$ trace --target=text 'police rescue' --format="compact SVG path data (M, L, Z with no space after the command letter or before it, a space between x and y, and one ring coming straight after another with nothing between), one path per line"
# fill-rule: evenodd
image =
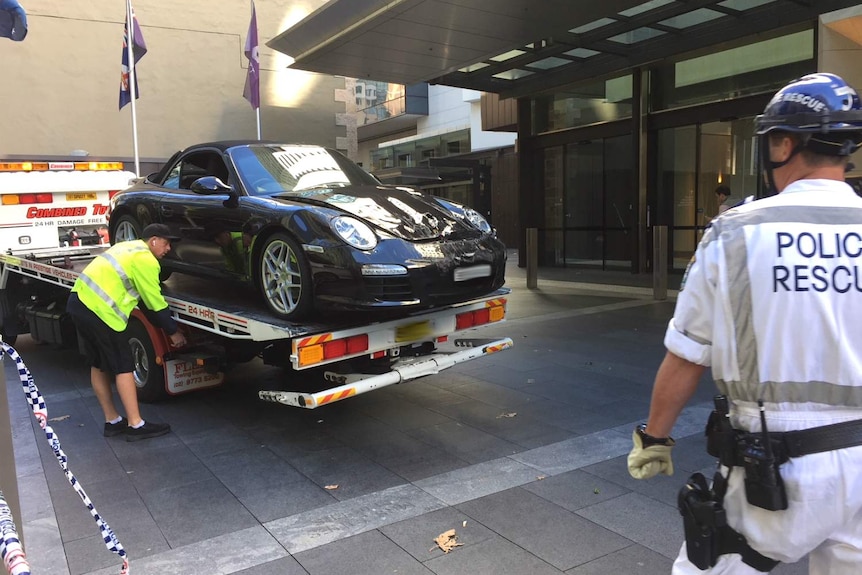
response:
M787 232L776 232L777 255L779 260L787 258L791 261L799 261L798 256L813 261L809 265L773 265L773 292L786 291L802 292L811 290L819 292L833 291L839 293L845 293L852 290L862 293L862 274L858 265L837 265L839 259L848 264L847 259L858 259L862 254L862 235L856 232L836 233L817 233L803 232L795 234Z

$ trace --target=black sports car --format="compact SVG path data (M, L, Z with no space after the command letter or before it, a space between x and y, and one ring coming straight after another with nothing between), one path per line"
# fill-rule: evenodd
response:
M506 250L486 220L473 209L405 187L386 186L338 152L321 147L253 141L200 143L174 155L160 172L151 175L111 198L110 230L111 243L137 238L146 224L165 223L182 241L175 242L169 255L161 261L163 273L180 272L201 276L239 280L257 287L272 312L297 321L312 310L361 309L438 306L489 294L504 284Z

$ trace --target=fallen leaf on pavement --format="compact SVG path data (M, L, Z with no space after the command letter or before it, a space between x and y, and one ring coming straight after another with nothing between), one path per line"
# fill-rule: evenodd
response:
M497 418L511 418L516 416L518 414L515 412L512 412L508 413L504 413L497 416Z
M53 418L51 418L47 421L62 421L70 418L70 415L62 415L64 416L60 416Z
M458 542L455 529L451 529L439 535L435 538L435 542L444 553L448 553L452 549L458 546L462 546L463 544Z
M337 484L330 484L332 485L327 485L326 484L325 489L330 490L334 490L338 488L340 486Z

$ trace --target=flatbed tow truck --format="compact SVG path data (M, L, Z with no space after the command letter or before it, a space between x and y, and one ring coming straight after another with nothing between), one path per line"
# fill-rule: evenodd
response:
M461 363L507 349L512 346L511 338L493 339L459 338L481 326L505 320L508 289L504 287L486 296L456 304L398 315L346 314L313 322L288 322L270 315L252 293L231 285L213 291L211 282L176 274L164 283L163 293L174 319L180 324L189 343L182 349L173 349L163 331L154 327L139 309L135 310L127 331L135 362L134 376L140 401L148 402L222 384L230 367L259 358L265 363L297 371L325 369L324 378L332 387L315 392L264 390L258 392L261 400L312 409L386 386L437 373ZM0 253L0 337L12 346L18 334L30 333L32 338L44 343L65 346L76 344L75 329L65 311L65 302L81 269L108 246L95 246L87 248L63 248Z

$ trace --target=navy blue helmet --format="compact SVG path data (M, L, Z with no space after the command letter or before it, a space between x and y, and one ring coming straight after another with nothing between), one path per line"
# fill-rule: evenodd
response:
M849 156L862 145L862 104L856 90L835 74L825 73L816 73L804 76L790 83L777 92L766 107L763 113L755 118L755 129L757 134L764 135L774 131L790 132L802 135L802 145L817 153L826 155Z

